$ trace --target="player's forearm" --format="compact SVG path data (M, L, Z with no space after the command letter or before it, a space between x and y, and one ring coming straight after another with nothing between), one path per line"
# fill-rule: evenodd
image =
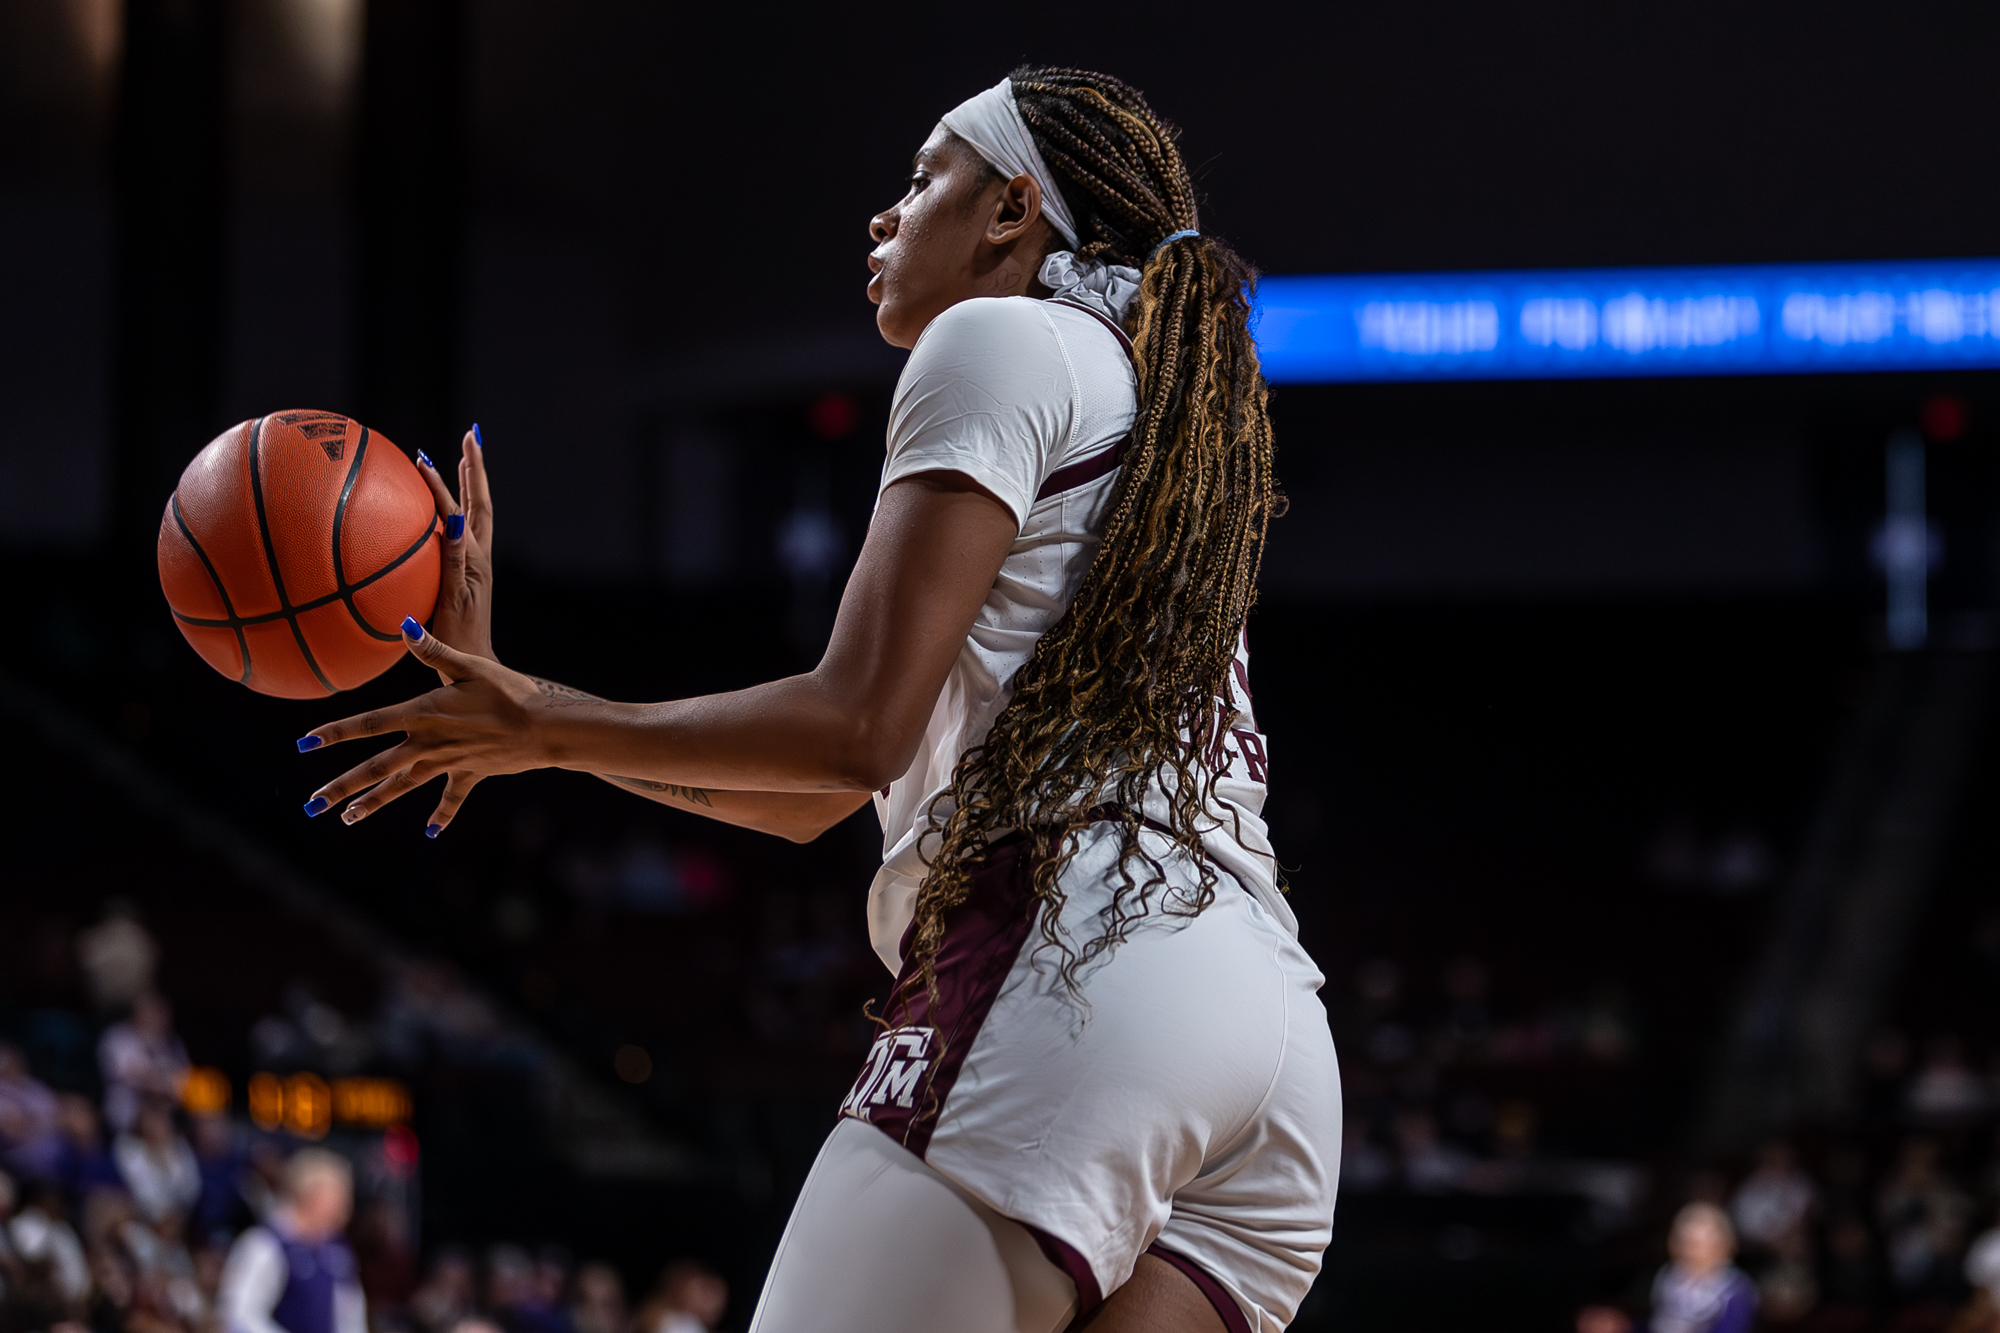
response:
M541 682L529 705L532 748L539 763L707 789L772 792L866 792L884 787L908 769L951 670L1020 529L1008 507L956 473L900 480L885 491L858 564L848 582L824 659L812 672L737 692L657 704L612 704Z
M869 798L865 793L798 793L742 792L693 788L630 776L598 774L604 781L655 802L722 822L802 843L812 841L866 803Z
M709 793L864 793L887 785L909 761L910 739L883 721L870 703L810 673L736 692L661 703L639 704L609 702L551 682L537 681L543 699L534 724L539 748L551 765L595 774L620 776Z

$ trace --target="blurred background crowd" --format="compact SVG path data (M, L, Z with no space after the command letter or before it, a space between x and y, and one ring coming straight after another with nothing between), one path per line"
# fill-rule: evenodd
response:
M561 1243L434 1243L423 1260L418 1144L405 1103L380 1116L340 1105L340 1083L322 1108L232 1107L227 1075L192 1063L168 1002L153 986L159 947L128 900L114 900L103 920L75 938L77 970L91 1005L11 1014L14 1039L0 1040L0 1329L15 1333L57 1328L112 1333L265 1333L277 1292L259 1306L241 1239L254 1227L294 1236L318 1167L332 1167L338 1189L317 1239L347 1248L366 1323L336 1323L327 1333L703 1333L718 1327L728 1303L727 1280L698 1258L675 1258L656 1273L629 1274L601 1259L579 1258ZM343 1073L364 1064L410 1072L409 1042L447 1031L463 1045L495 1035L478 999L444 981L427 987L428 1010L406 995L388 1003L374 1027L351 1030L337 1012L296 985L288 1012L260 1018L242 1043L265 1068ZM440 1023L429 1020L454 1007L467 1012Z

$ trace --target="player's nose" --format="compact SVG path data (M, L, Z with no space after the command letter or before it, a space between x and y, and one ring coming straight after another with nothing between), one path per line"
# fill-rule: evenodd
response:
M872 240L878 245L886 242L894 237L899 226L900 218L899 208L892 208L874 216L869 223L869 233Z

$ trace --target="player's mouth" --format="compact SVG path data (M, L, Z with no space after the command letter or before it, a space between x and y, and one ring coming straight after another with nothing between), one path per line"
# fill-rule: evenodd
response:
M866 289L870 301L879 305L883 298L884 274L885 264L878 251L868 254L867 263L872 275Z

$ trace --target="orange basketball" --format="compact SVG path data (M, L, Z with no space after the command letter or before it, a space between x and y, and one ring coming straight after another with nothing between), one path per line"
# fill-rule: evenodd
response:
M212 667L263 694L309 699L360 686L403 657L402 618L429 619L439 590L441 528L432 494L413 464L389 440L344 416L331 412L287 411L237 425L208 444L186 468L162 519L157 551L162 588L183 635Z

